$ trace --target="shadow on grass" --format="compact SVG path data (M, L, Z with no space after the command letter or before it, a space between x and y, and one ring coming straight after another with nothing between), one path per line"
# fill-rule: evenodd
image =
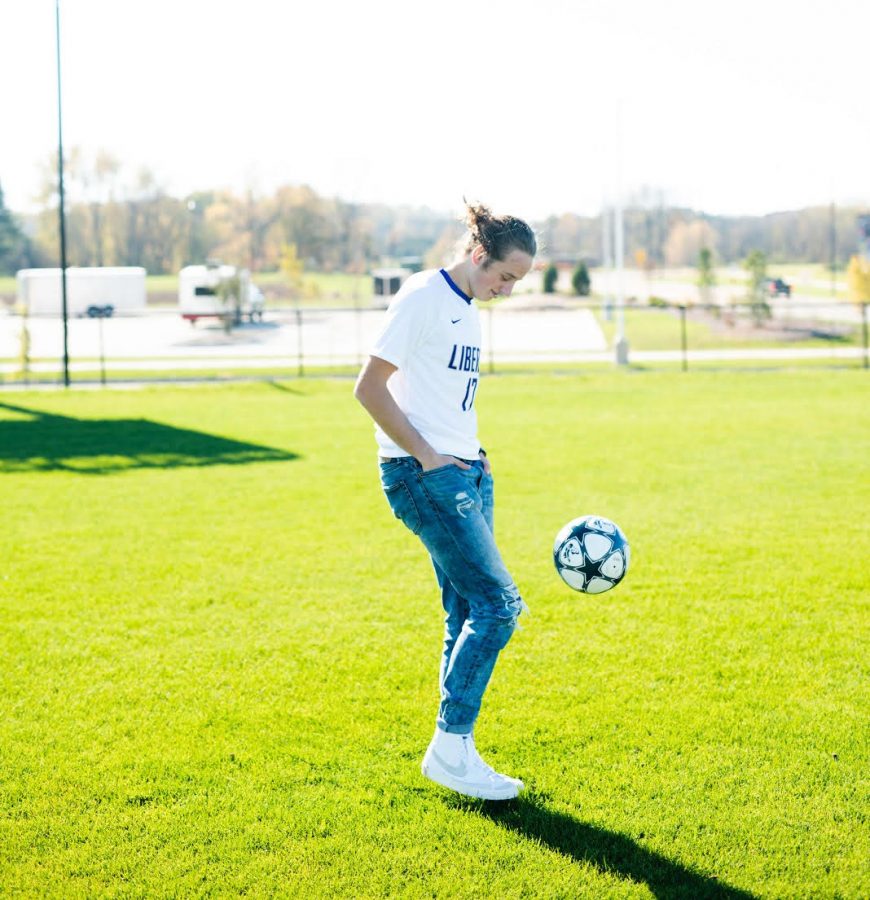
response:
M295 388L291 387L284 382L273 379L268 379L265 383L270 387L280 391L293 394L299 396L305 396L304 392Z
M0 473L54 471L65 471L98 476L132 469L192 467L290 460L298 458L297 454L141 419L80 419L52 414L0 402Z
M755 900L755 895L720 882L716 877L698 873L645 848L624 835L582 822L569 815L549 809L542 801L532 795L507 802L492 802L453 798L449 801L458 808L475 812L504 828L534 840L579 862L591 864L607 874L645 884L657 900Z

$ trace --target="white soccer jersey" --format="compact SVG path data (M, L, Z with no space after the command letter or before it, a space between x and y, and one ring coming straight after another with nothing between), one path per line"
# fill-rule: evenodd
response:
M480 369L480 323L476 302L460 290L444 269L420 272L409 277L389 306L385 323L369 354L394 364L398 369L387 382L388 389L413 426L438 453L469 459L477 459L479 448L475 405ZM409 456L408 451L396 445L377 425L375 431L380 454L386 457Z

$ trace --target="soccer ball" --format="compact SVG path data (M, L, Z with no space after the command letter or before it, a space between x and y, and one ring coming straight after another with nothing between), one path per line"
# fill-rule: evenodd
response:
M618 584L626 574L630 559L630 548L625 536L614 522L600 516L588 515L573 520L564 526L556 536L553 554L556 569L561 577L571 588L585 593L596 594L609 590Z

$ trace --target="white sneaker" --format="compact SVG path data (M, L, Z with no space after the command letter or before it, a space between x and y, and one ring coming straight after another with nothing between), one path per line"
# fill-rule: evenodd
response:
M472 735L449 734L437 728L435 734L424 756L421 768L424 776L441 785L464 795L489 800L505 800L515 798L524 787L523 782L496 772L482 760L475 747Z

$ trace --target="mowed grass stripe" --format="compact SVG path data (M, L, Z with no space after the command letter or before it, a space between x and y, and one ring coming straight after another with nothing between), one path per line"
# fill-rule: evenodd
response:
M0 404L0 483L4 512L0 559L0 890L32 896L286 894L301 896L867 896L867 822L868 404L864 372L793 373L625 373L485 378L480 397L481 433L495 467L499 543L532 611L499 662L478 729L477 742L490 761L526 779L529 798L503 808L450 796L421 779L418 762L432 729L441 625L431 569L416 541L392 517L378 489L371 427L343 379L199 388L14 395ZM565 521L590 511L618 520L632 542L632 570L615 592L591 599L565 589L550 562L553 535Z

